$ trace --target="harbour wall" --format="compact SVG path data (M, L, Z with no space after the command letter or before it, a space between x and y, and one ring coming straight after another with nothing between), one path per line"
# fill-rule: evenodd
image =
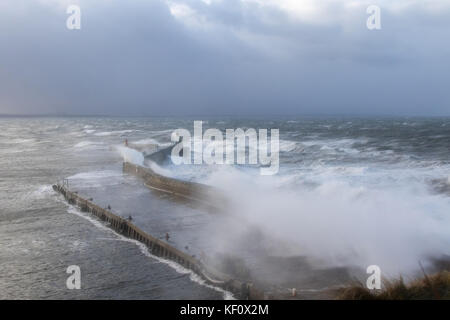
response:
M212 205L218 207L225 205L226 200L219 190L217 190L213 187L198 183L167 177L156 173L152 169L133 164L128 162L123 162L123 172L133 175L143 179L146 186L159 191L168 193L185 198L211 204Z

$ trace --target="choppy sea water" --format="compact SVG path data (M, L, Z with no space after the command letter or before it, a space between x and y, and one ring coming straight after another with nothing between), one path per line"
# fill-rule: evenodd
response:
M193 254L231 253L247 258L249 267L262 277L268 272L257 258L261 256L307 256L320 268L345 266L362 269L371 264L377 264L389 275L414 272L420 261L449 254L450 234L450 119L389 119L323 118L262 120L204 119L204 128L278 128L280 132L280 171L276 176L262 177L257 168L245 166L176 166L167 161L157 167L163 174L213 185L221 189L232 200L227 212L216 215L153 194L136 179L122 175L123 150L118 148L126 138L130 143L170 146L170 135L174 129L185 128L192 131L194 119L134 118L0 118L0 298L67 298L222 299L230 296L216 288L208 287L185 270L150 256L141 246L117 235L95 220L64 203L50 186L59 179L68 178L72 188L93 197L94 201L124 216L132 215L136 224L155 236L163 238L168 231L172 244ZM82 290L66 289L66 267L73 264L80 266L82 273ZM316 284L305 281L305 289L327 286L335 282L327 281ZM290 270L289 276L303 271Z

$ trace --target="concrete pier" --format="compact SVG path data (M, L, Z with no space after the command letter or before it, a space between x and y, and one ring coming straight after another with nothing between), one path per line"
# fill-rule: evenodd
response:
M194 200L217 208L223 207L226 203L226 198L222 195L220 191L213 187L202 184L168 177L158 174L151 169L133 164L128 162L123 162L123 172L136 176L144 180L144 183L147 187L158 191L167 193L190 200Z

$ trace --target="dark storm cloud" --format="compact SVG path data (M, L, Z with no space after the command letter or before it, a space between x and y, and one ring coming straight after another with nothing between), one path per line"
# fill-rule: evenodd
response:
M233 115L276 114L386 114L428 115L450 114L450 97L448 88L450 67L449 59L450 11L444 1L434 1L442 7L431 9L418 3L399 9L382 0L382 30L370 32L365 26L367 6L347 7L348 1L326 1L310 14L302 15L303 11L296 11L295 5L304 1L282 0L288 8L273 1L228 0L218 1L187 0L167 2L158 0L102 1L79 1L82 12L82 29L74 31L66 29L66 7L72 1L56 0L39 1L11 0L0 4L0 113L48 113L138 115L200 115L229 114Z

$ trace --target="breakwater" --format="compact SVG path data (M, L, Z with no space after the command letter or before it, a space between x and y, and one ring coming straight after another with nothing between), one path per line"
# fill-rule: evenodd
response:
M226 203L226 200L220 191L210 186L194 182L186 181L181 180L164 176L156 173L152 169L133 164L128 162L123 162L123 172L129 174L136 176L143 179L145 184L148 188L167 193L187 199L209 204L216 207L220 207Z
M151 254L161 258L173 261L197 274L207 282L220 287L231 292L239 299L262 299L267 298L263 291L259 290L250 283L235 279L225 274L206 265L200 260L178 249L163 241L148 234L135 225L130 221L115 214L108 210L97 205L90 200L82 197L76 192L69 190L68 183L64 184L57 184L53 185L53 189L63 195L67 202L80 208L81 211L90 213L105 223L111 229L124 236L138 241L146 245Z

